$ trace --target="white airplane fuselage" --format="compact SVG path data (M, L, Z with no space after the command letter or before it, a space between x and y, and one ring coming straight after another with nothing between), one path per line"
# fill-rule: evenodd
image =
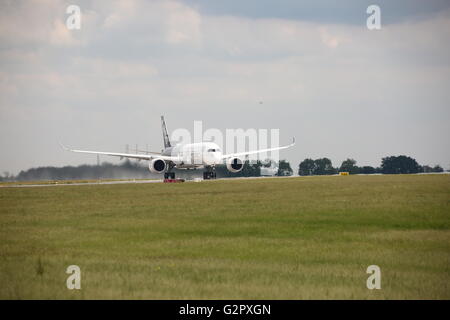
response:
M176 167L180 169L200 168L203 167L219 165L225 163L222 157L223 153L219 146L215 143L211 142L199 142L201 143L179 144L172 147L169 147L163 150L162 155L166 156L170 156L179 158L179 160L173 161Z

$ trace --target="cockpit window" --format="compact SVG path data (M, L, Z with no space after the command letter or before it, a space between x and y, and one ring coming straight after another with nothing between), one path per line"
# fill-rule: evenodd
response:
M206 151L211 152L218 152L221 150L218 148L216 149L209 149Z

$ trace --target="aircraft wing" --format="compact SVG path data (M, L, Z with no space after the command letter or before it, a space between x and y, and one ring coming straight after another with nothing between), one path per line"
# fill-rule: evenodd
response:
M295 138L293 138L293 140L291 144L284 146L273 148L263 149L250 151L238 153L230 154L226 154L221 157L224 159L225 159L233 157L245 156L253 154L261 153L279 150L285 149L291 147L295 145Z
M71 149L65 146L60 143L61 147L66 150L68 151L80 153L84 153L102 155L115 156L123 158L129 158L141 160L150 160L156 158L162 159L166 161L176 161L180 159L178 157L166 156L159 154L137 154L125 153L107 152L95 151L81 150Z

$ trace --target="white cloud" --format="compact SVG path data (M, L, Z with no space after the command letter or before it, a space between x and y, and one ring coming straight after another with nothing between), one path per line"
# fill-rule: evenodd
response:
M201 40L201 17L198 12L190 8L179 3L170 1L163 7L168 11L167 24L167 41L171 44L189 43L191 44L198 45Z
M74 31L68 29L64 23L59 19L55 19L53 24L53 28L51 29L49 39L51 44L57 46L74 46L80 44L80 42L76 39L75 39L73 35Z

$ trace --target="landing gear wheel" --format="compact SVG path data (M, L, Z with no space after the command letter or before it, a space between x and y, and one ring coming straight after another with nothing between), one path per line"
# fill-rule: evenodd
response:
M211 170L209 170L203 173L203 179L206 180L212 179L216 179L216 172L214 167L211 172Z
M164 175L164 179L175 179L175 173L173 172L165 172Z

